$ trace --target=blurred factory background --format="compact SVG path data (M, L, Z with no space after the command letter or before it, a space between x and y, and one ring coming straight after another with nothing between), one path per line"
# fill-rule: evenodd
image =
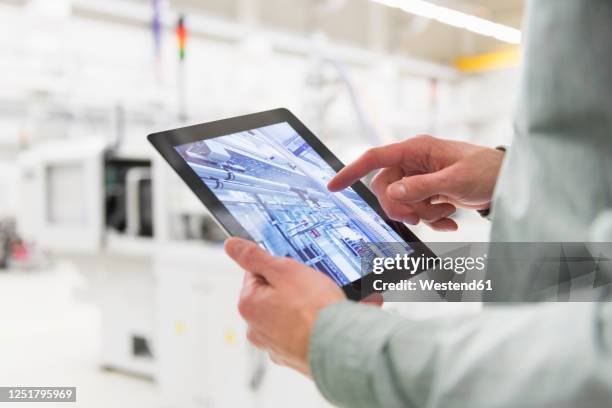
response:
M0 386L77 386L78 407L282 407L290 397L293 406L327 406L309 380L269 362L266 357L248 345L235 305L242 273L224 256L221 246L224 237L195 198L146 143L145 135L159 130L278 107L290 108L346 163L367 148L424 133L493 146L510 143L520 60L523 0L81 0L0 0L0 250ZM468 211L457 214L462 228L456 233L438 234L420 226L413 229L425 241L487 241L488 223ZM450 312L477 313L477 304L460 310L442 305L394 304L396 312L421 317Z

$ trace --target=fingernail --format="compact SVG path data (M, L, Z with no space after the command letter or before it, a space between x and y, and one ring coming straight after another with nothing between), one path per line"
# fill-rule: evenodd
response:
M403 184L399 183L395 183L390 186L388 191L391 198L396 199L401 199L405 197L407 192L405 187Z
M436 195L430 199L430 204L434 205L437 204L441 204L450 203L450 201L448 197L444 195Z
M417 218L406 218L402 221L405 223L412 225L417 225L419 223L419 219Z
M451 216L456 213L456 207L452 206L453 207L449 207L443 216L443 218L447 218Z

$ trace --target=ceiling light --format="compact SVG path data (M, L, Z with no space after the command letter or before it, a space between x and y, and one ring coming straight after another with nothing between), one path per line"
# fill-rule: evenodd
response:
M49 19L60 20L70 17L72 9L71 0L30 0L27 4L27 6L32 13L37 16Z
M520 44L522 35L520 30L506 25L501 24L449 8L441 6L425 0L371 0L377 3L390 7L400 9L408 13L434 20L455 27L462 28L475 33L497 39L512 44Z

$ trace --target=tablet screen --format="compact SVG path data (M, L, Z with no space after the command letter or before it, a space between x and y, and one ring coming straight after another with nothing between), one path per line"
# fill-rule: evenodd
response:
M176 146L174 148L252 238L274 255L292 257L328 275L341 287L362 278L361 259L372 247L369 243L400 242L408 253L412 252L410 246L351 188L332 194L326 188L327 183L337 172L286 122L251 130Z

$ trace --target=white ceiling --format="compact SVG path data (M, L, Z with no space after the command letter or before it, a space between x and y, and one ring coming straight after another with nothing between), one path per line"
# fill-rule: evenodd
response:
M271 28L307 35L317 32L323 32L333 40L363 47L375 48L444 63L451 63L458 57L492 51L508 45L495 40L435 22L410 15L406 13L377 4L369 0L164 0L175 10L190 13L203 13L231 20L254 21L258 24ZM523 10L524 0L430 0L443 5L511 26L520 27ZM28 0L0 0L1 3L25 4ZM127 2L151 3L152 0L120 0ZM101 18L105 16L91 16Z
M369 0L257 0L168 0L173 8L186 11L203 11L230 19L239 18L246 4L255 4L255 13L260 24L280 29L301 32L305 34L320 30L336 40L367 47L376 46L389 50L444 63L453 62L457 57L492 51L506 45L497 41L461 30L412 16L398 10L394 10L374 3ZM517 27L521 25L524 0L435 0L440 4L470 13L498 22ZM382 15L382 28L376 28L374 14Z

